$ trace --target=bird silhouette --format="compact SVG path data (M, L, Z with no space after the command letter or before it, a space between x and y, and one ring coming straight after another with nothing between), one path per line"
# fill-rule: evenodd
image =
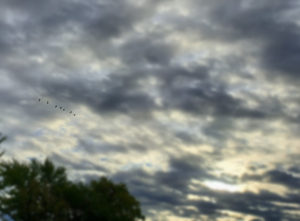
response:
M66 112L74 116L75 118L76 114L72 111L74 110L68 110L68 108L64 108L63 106L59 106L56 104L54 105L53 103L53 107L56 108L58 108L63 111L68 111ZM46 101L47 106L48 105L52 103L48 100L44 100L42 100L44 99L40 97L39 99L38 97L38 102L42 102L43 103L45 101Z

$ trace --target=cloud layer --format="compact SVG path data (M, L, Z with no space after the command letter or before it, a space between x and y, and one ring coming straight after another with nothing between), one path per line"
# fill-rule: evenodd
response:
M0 2L0 108L1 112L0 131L8 136L8 140L1 145L6 152L5 158L16 158L22 160L51 158L55 162L68 168L69 174L73 179L87 181L99 176L107 176L117 182L125 182L131 191L141 202L144 213L152 221L175 220L299 220L300 198L299 130L300 114L299 77L300 61L299 3L295 0L265 0L260 2L249 0L200 0L174 1L126 0L107 1L103 0L57 0L44 2L38 1L5 0ZM63 106L65 112L54 106Z

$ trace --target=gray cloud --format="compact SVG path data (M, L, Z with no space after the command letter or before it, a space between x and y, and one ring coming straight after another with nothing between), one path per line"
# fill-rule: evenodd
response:
M201 169L201 165L205 164L205 160L189 156L181 158L173 158L169 160L171 170L165 173L159 172L151 175L144 171L140 170L131 171L118 173L113 176L113 180L126 182L129 186L130 190L148 207L152 208L154 207L162 209L166 208L170 209L179 216L195 217L199 214L204 215L208 215L215 218L224 216L221 211L226 210L259 217L269 221L274 220L281 220L285 218L292 220L297 220L297 216L284 212L285 210L294 211L298 210L289 204L298 203L299 195L294 195L283 197L267 190L263 190L258 193L246 192L241 193L221 191L215 191L204 186L201 186L198 191L191 190L187 187L191 184L191 179L198 179L202 180L213 179L220 179L208 173L209 168ZM278 183L296 183L283 173L279 174L272 170L261 177L267 179L271 178L271 182ZM190 200L185 198L189 193L200 197L204 197L212 199L211 201L197 200ZM195 206L199 211L191 211L187 210L179 215L177 208L181 206L183 211L185 206ZM282 202L281 206L275 204L272 202ZM180 192L173 191L178 189Z
M200 220L205 216L210 220L221 218L235 219L223 211L231 211L265 220L298 220L299 196L298 133L300 116L298 79L299 59L299 6L296 0L266 0L261 2L230 0L222 2L217 0L187 1L99 1L89 0L84 2L67 0L42 2L38 1L5 0L0 2L0 111L0 129L9 139L5 145L9 156L24 159L49 157L59 164L65 166L82 179L89 180L100 174L106 175L119 182L125 182L136 197L141 200L143 208L152 220L157 220L163 210L174 216ZM208 179L234 186L245 185L249 189L239 192L231 192L225 189L218 190L204 184ZM54 108L54 103L76 112L81 117L71 118ZM276 193L270 184L286 187L287 191ZM44 98L42 104L37 101L38 97ZM253 180L258 186L249 186ZM67 157L63 153L74 153ZM48 99L51 105L44 103ZM267 191L265 185L270 185Z
M258 41L262 47L260 55L261 57L260 61L263 66L270 70L270 77L274 77L276 72L281 76L291 77L293 79L298 79L298 75L299 63L298 63L300 51L299 42L299 29L294 20L285 19L285 15L297 7L297 1L292 0L284 1L266 1L259 3L251 4L251 1L240 1L232 0L225 3L220 3L215 1L211 1L213 6L211 9L210 14L212 23L218 27L216 33L212 32L208 32L210 38L211 35L216 36L222 40L226 39L232 41L245 40Z
M284 186L288 188L293 188L298 189L299 187L300 182L300 178L292 174L287 171L283 171L274 169L275 170L270 170L265 172L262 174L255 174L249 175L251 174L245 174L242 179L245 180L249 180L264 181L276 184L279 184ZM295 167L292 167L291 171L297 172L297 170L295 170Z
M140 62L144 63L165 65L168 64L174 55L175 46L168 45L166 42L162 42L162 39L154 39L157 37L148 36L150 37L145 37L136 39L134 38L124 44L121 49L122 59L127 63L131 65L135 65Z
M88 160L82 159L79 162L78 159L75 161L67 158L61 155L54 153L48 158L50 159L54 161L54 162L69 168L71 168L78 171L91 170L98 172L107 172L107 170L105 167L98 165L94 164Z
M103 153L116 152L120 153L121 152L126 152L126 151L125 147L108 144L102 143L98 141L96 140L98 139L89 138L89 139L82 140L84 139L79 139L77 147L74 149L81 151L91 154Z

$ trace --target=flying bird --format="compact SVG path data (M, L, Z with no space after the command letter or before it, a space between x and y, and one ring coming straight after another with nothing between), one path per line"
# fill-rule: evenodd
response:
M69 110L63 107L64 106L59 106L57 104L53 105L55 107L53 108L58 108L63 111L69 111L69 114L72 114L75 118L76 114L72 111L74 110ZM38 102L42 102L44 100L42 98L38 98ZM46 104L50 104L51 102L48 100L46 100Z

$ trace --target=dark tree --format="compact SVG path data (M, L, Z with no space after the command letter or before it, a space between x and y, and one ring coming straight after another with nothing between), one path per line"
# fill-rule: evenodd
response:
M130 194L124 184L115 184L106 178L95 180L88 183L75 183L67 180L66 172L63 167L55 167L51 161L45 160L42 164L34 160L27 164L16 161L0 163L0 211L4 220L8 216L16 221L76 221L95 221L99 220L104 221L127 221L144 220L144 216L142 215L139 202Z

